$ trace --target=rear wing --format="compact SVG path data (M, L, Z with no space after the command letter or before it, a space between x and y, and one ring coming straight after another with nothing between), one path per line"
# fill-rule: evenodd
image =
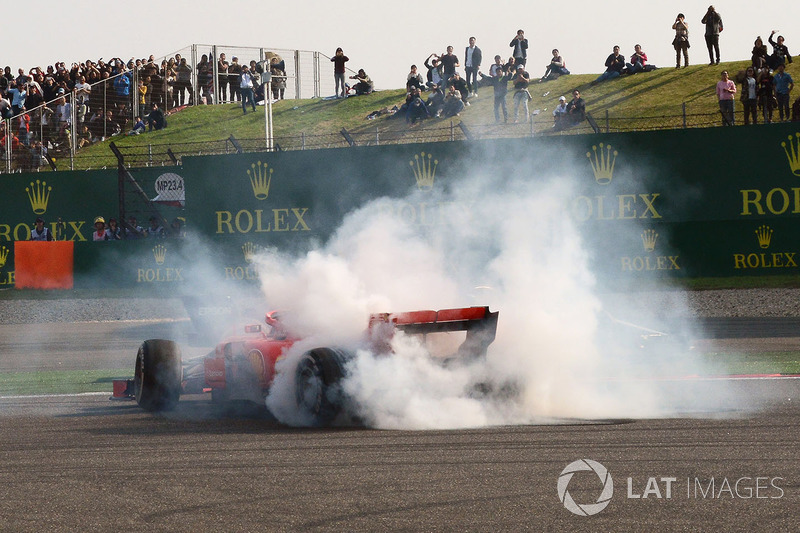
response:
M382 348L388 348L394 331L399 330L409 334L423 334L445 332L467 331L466 338L458 350L458 355L472 357L485 356L488 346L495 340L498 317L499 313L490 311L488 306L437 310L425 310L397 313L379 313L370 315L369 326L370 338Z

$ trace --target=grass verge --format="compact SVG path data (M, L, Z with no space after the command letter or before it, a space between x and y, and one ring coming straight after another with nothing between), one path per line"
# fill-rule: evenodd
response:
M111 381L115 378L131 378L132 369L121 369L86 370L64 371L41 371L0 373L0 396L19 395L54 394L70 394L90 392L106 392L111 393L112 387Z

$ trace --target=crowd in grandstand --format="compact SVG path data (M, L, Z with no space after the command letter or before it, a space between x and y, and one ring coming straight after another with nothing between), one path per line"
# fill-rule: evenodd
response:
M195 84L201 103L214 103L214 66L205 54L193 69L179 53L158 63L152 54L146 59L132 59L126 62L119 58L90 60L69 65L59 61L47 67L19 68L15 76L8 65L0 76L0 114L5 121L0 125L0 144L3 150L10 141L17 169L45 165L45 156L68 152L74 136L75 147L79 148L121 133L138 134L167 127L166 111L194 104ZM241 101L240 80L243 66L235 56L229 63L222 53L217 60L217 86L221 101ZM249 61L250 69L255 73L256 100L263 99L264 88L257 77L267 69L272 73L272 97L282 100L285 89L285 65L281 57L271 54L265 62Z

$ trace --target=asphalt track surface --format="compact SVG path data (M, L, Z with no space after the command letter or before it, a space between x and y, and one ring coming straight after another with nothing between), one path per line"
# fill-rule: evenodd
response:
M552 421L548 424L451 431L384 431L358 428L296 429L284 427L260 410L235 414L221 411L201 396L182 402L177 410L161 417L144 413L131 403L108 402L108 395L0 397L0 531L292 531L800 531L800 379L742 379L726 383L740 396L759 400L745 408L708 412L696 409L661 420ZM182 323L145 322L118 324L49 324L47 337L32 338L28 326L0 326L1 372L39 368L127 368L141 339L168 333ZM606 508L594 516L576 516L560 503L557 487L559 475L569 463L584 458L603 463L613 479L614 494ZM568 484L570 496L580 504L595 503L602 484L592 472L578 472ZM674 395L688 397L698 390L712 394L721 381L675 382ZM800 347L800 338L771 340L787 350Z

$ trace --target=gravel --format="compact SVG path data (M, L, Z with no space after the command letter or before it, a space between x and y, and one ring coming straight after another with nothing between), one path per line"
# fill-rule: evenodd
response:
M639 305L662 316L713 317L800 317L800 289L747 289L691 291L669 290L602 295L606 308L629 310ZM176 298L135 298L131 299L109 298L108 299L0 300L0 324L99 321L186 319L188 316L181 300Z

